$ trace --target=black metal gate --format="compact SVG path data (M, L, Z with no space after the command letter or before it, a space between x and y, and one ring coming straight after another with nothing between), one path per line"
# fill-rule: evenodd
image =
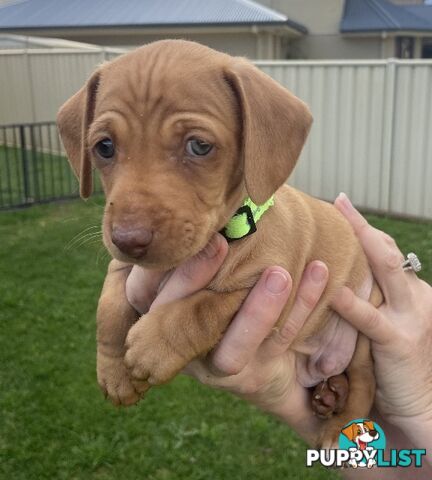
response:
M69 165L60 140L55 122L40 122L34 123L0 126L0 210L24 206L80 196L78 183ZM101 192L101 187L95 175L95 183L94 188L96 192Z

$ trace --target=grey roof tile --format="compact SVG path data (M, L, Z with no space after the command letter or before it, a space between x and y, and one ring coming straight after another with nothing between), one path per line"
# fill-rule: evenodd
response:
M340 25L340 31L348 33L363 32L388 31L406 30L417 31L432 31L432 6L408 7L394 4L385 0L346 0L343 16Z
M0 30L47 28L72 28L138 26L146 27L189 25L187 26L206 25L267 24L288 25L297 30L304 33L308 30L302 25L289 19L284 15L251 0L92 0L24 0L0 7Z

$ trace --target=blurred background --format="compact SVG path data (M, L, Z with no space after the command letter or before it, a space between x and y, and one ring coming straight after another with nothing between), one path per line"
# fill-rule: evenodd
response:
M128 479L309 478L337 478L336 473L317 468L305 468L305 445L283 425L224 393L210 391L183 377L168 386L153 390L141 404L128 410L115 409L105 402L97 387L95 375L95 310L108 259L101 242L100 222L104 204L100 184L95 178L95 196L85 203L78 200L78 185L69 168L54 122L60 105L82 86L96 66L129 50L155 40L174 37L193 40L225 52L246 57L309 104L315 119L312 132L289 184L330 202L343 190L374 224L394 236L405 253L414 249L424 265L422 277L432 283L431 265L432 249L432 1L423 0L0 0L0 477L18 479L113 479L121 476Z

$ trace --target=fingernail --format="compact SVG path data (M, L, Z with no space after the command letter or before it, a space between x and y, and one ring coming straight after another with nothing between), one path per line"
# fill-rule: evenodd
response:
M278 294L284 291L288 284L288 278L283 273L279 272L271 272L267 277L265 284L266 288L273 294Z
M323 282L326 277L327 274L326 269L323 265L315 265L310 272L311 278L313 282L318 284Z
M216 235L211 238L211 239L207 245L202 251L202 255L206 258L210 259L215 257L218 253L220 248L220 244L219 237Z
M341 205L346 211L350 211L354 210L354 208L352 204L347 195L343 192L341 192L337 197Z

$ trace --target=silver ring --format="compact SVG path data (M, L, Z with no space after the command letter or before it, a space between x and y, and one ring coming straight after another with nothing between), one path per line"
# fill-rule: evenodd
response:
M402 267L404 271L413 270L414 272L418 272L420 271L422 267L421 263L416 254L415 254L411 252L407 254L407 259L402 263Z

